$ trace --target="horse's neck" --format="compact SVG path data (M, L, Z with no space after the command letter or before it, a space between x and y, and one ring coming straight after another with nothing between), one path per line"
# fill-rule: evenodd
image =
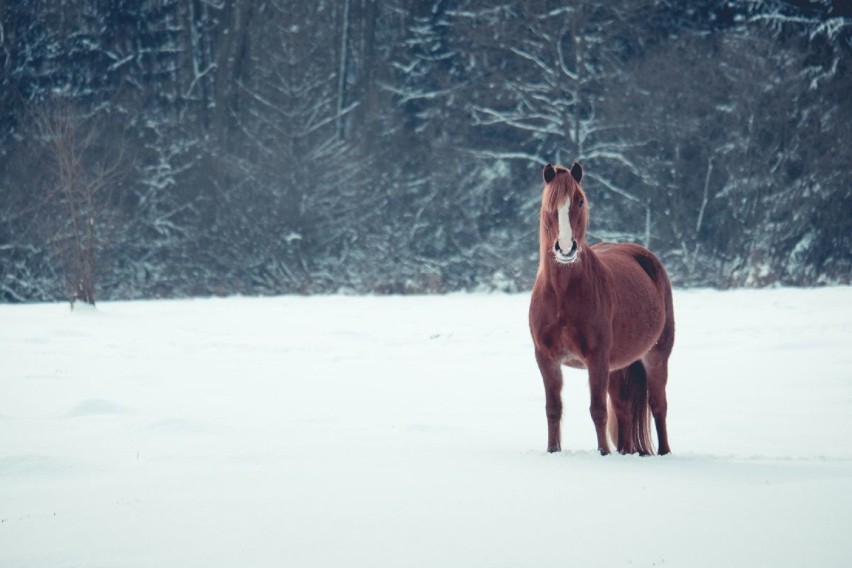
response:
M543 259L541 268L544 272L545 279L553 289L557 302L570 297L572 302L576 302L585 295L594 294L605 277L602 265L589 246L584 243L577 261L568 265L560 265L552 257Z

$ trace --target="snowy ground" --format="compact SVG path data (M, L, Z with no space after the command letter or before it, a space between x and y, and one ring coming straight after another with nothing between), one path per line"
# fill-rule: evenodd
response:
M526 327L527 295L455 295L440 297L324 297L104 303L95 310L69 311L67 304L0 306L0 567L462 566L849 566L852 539L852 287L813 290L679 291L675 296L678 331L669 383L671 457L597 456L584 373L566 369L563 454L547 455L544 398Z

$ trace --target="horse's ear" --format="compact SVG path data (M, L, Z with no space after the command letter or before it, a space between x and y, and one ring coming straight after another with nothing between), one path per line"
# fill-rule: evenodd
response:
M577 162L575 162L572 167L571 170L572 177L579 183L582 179L583 175L583 170L581 165Z
M556 172L552 164L548 163L543 170L543 178L545 183L549 183L556 177Z

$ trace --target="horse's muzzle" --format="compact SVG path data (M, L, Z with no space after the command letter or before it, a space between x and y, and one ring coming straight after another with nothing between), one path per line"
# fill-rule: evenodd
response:
M566 252L562 250L557 239L554 245L553 250L556 261L563 264L569 264L575 262L578 257L578 245L576 240L572 240L572 246L570 250Z

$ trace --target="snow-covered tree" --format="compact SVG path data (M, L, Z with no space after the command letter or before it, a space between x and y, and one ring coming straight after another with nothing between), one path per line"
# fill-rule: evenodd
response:
M90 148L122 149L129 165L121 182L102 192L109 246L99 249L99 297L349 290L383 292L438 291L487 285L509 289L529 286L534 275L540 167L546 162L583 162L593 212L592 237L643 242L663 257L677 283L721 286L849 282L852 271L848 147L852 138L852 15L842 2L668 0L488 2L484 0L321 0L317 2L172 0L56 1L0 2L0 298L7 301L60 298L65 294L56 246L44 229L55 212L46 139L29 118L54 108L74 109L79 133L99 132ZM85 157L78 180L98 179L97 160Z

